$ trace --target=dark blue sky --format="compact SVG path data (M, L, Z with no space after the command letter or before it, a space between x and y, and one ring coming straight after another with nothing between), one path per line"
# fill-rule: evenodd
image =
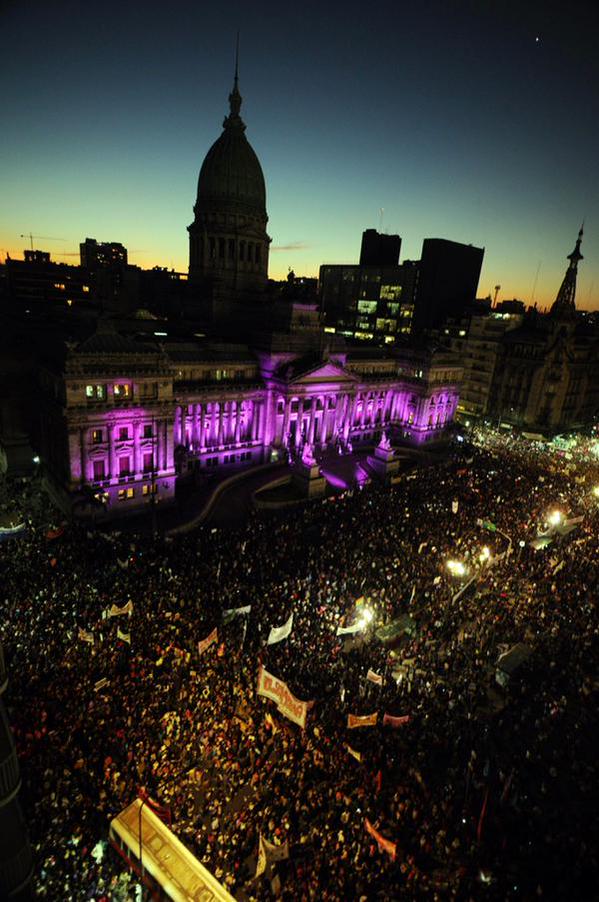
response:
M233 75L235 31L241 30L240 84L247 134L262 163L267 183L272 276L282 277L290 266L302 274L316 274L321 262L355 262L363 227L382 227L403 235L402 258L418 258L423 237L446 237L486 247L479 295L501 283L500 297L519 296L530 302L538 270L534 299L543 307L555 297L582 218L586 219L578 297L580 307L599 307L599 65L596 43L599 30L599 4L470 0L328 5L232 2L224 5L201 3L46 3L1 5L3 96L2 111L0 249L20 256L23 231L64 240L35 240L55 255L75 253L83 237L123 241L131 250L131 262L187 269L187 225L191 222L197 175L205 152L219 134Z

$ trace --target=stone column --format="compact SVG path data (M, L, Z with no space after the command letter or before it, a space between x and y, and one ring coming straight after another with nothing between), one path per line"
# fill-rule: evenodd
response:
M166 435L165 450L165 469L172 471L174 467L174 422L165 419L165 431Z
M88 482L87 463L87 429L79 429L79 439L81 478L84 484Z
M240 417L241 409L241 401L237 399L236 404L235 429L234 432L234 441L236 445L240 443L240 431L241 421Z
M314 427L315 423L316 403L316 397L311 398L309 422L307 434L307 439L308 443L312 445L314 441Z
M327 418L329 414L328 408L330 395L325 395L323 405L323 411L319 435L319 441L322 445L326 443L327 433Z
M155 470L160 471L162 467L162 450L163 442L162 427L163 425L161 420L157 419L155 421L155 426L156 436L154 440L153 455L153 461Z
M284 411L282 433L282 443L286 448L288 444L287 435L289 431L290 417L291 400L288 398L284 398Z
M115 428L114 424L109 424L107 428L108 434L109 458L109 465L110 477L113 478L118 477L115 453Z
M200 448L205 448L206 444L206 403L202 401L201 408L200 431Z
M197 450L199 438L198 437L198 404L192 404L191 407L191 446L195 452Z
M138 421L134 421L132 424L133 452L132 471L133 469L133 474L137 475L141 469L140 464L140 454L139 450L140 432L140 425Z

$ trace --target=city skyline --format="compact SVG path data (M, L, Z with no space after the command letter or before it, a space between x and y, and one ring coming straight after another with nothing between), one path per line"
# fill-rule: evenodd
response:
M142 22L131 10L108 3L101 22L83 21L68 2L55 11L33 3L37 31L30 31L31 16L16 8L2 13L8 48L3 61L8 84L16 86L3 106L7 139L2 155L4 205L0 217L0 253L20 258L30 240L18 236L32 231L36 248L50 251L54 260L78 263L79 243L88 237L125 244L132 264L187 270L189 226L201 160L220 132L232 82L236 26L241 30L240 87L248 138L261 162L266 179L271 249L269 276L283 279L291 267L298 275L315 276L321 263L357 263L362 229L374 228L402 235L402 259L419 259L423 238L442 237L486 248L478 295L499 293L499 299L517 297L546 308L555 298L582 219L586 220L577 296L578 309L599 309L599 196L593 175L599 139L595 91L599 70L591 49L596 10L583 3L571 19L562 20L558 4L503 4L499 12L463 1L451 5L429 2L416 11L385 4L365 23L351 2L344 20L309 3L299 12L262 4L263 16L251 15L242 4L232 4L226 15L181 5L180 18L165 27L151 3Z

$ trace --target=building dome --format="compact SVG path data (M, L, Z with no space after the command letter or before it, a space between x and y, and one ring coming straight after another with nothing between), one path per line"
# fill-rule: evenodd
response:
M204 283L208 281L233 291L263 291L267 283L269 237L266 231L267 221L265 180L258 158L245 135L245 125L240 116L241 100L236 72L232 91L229 96L230 114L224 118L222 133L209 150L200 169L194 215L194 221L188 228L190 239L190 255L189 276L193 282Z
M209 206L223 210L223 205L234 207L242 213L242 208L251 208L247 211L266 215L266 191L263 173L257 156L244 134L245 127L238 116L238 123L230 123L231 117L226 117L223 132L208 151L201 168L198 181L197 204L205 209Z

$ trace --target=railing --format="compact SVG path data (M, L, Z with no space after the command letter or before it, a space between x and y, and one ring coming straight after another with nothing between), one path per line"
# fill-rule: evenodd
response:
M0 696L6 688L8 681L8 677L6 669L5 662L4 654L2 645L0 643Z
M16 750L11 740L12 748L8 755L0 764L0 807L2 807L14 798L20 787L20 776Z
M17 893L25 887L31 878L33 873L33 862L31 850L28 840L24 835L24 842L20 851L7 860L0 861L0 888L4 888L9 892L10 896L17 896Z

